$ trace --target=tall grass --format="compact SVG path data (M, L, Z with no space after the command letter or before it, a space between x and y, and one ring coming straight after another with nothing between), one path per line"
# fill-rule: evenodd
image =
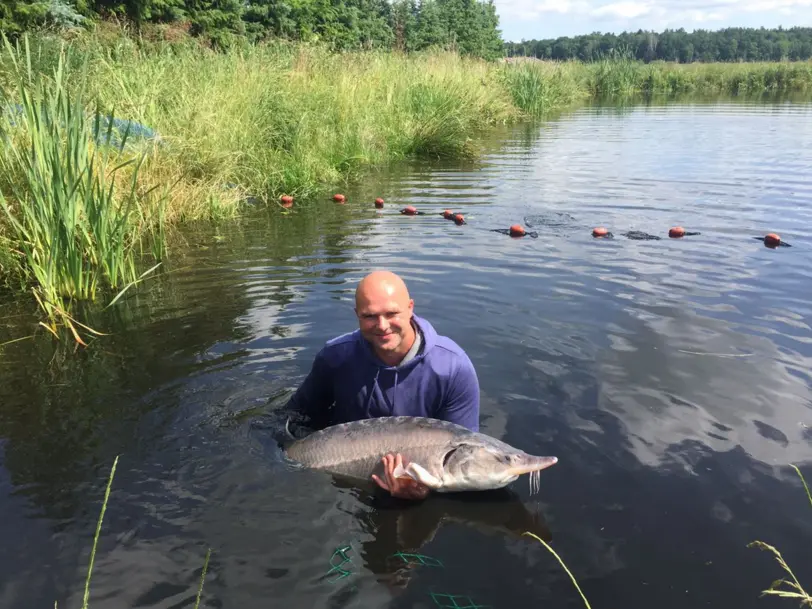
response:
M284 192L304 200L358 177L362 171L411 156L452 157L475 154L471 143L484 128L517 119L520 114L496 84L487 65L450 54L421 56L410 60L390 53L331 54L322 48L275 44L216 55L190 46L146 52L134 48L120 49L115 59L108 57L92 62L97 94L105 103L117 103L122 111L155 128L167 142L161 151L163 175L182 177L181 186L175 191L169 213L176 219L207 217L212 212L198 186L219 205L218 213L232 208L246 193L273 202ZM238 190L223 187L228 184L239 184Z
M541 118L548 114L551 110L568 107L587 98L588 93L579 81L577 70L567 65L540 62L536 63L522 62L517 65L501 68L501 78L515 105L529 118Z
M16 95L5 94L0 109L0 168L4 188L0 189L0 205L5 215L6 238L20 258L24 283L32 283L35 297L48 318L43 326L56 335L56 322L63 322L78 341L83 343L76 325L93 332L72 318L69 312L72 300L95 300L101 289L122 289L139 279L134 256L145 217L151 221L154 214L145 210L142 202L149 199L149 193L139 192L138 177L140 157L123 154L127 136L115 147L112 121L103 129L102 115L99 110L89 117L81 85L70 95L67 90L64 57L60 56L52 76L32 71L31 52L26 40L24 48L14 47L4 40L6 56L16 79ZM122 176L122 170L132 165L130 176ZM125 187L120 196L117 183Z
M773 546L762 541L757 540L748 545L751 547L755 547L772 553L783 571L788 575L790 579L782 578L774 581L769 588L765 589L761 594L793 599L799 602L801 606L807 606L812 607L812 597L803 587L796 576L783 557L780 551ZM802 482L806 492L808 500L812 505L812 496L803 475L795 465L792 465Z
M588 65L579 65L579 70L585 86L591 97L598 98L611 98L626 97L644 92L642 85L646 80L641 70L644 65L633 60L629 57L624 55L616 55L611 57L607 57Z
M588 64L575 64L574 70L581 73L584 85L592 97L610 98L637 95L666 95L689 94L714 95L753 95L795 92L812 93L812 62L780 63L748 63L680 64L664 62L643 63L623 57L619 57Z

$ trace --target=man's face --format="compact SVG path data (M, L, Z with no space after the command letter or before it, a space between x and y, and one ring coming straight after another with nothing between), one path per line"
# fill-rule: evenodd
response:
M360 295L356 300L356 313L358 317L361 334L379 352L397 353L403 346L403 341L411 331L410 324L413 312L413 300L398 294L389 286L384 285L379 289L370 290Z

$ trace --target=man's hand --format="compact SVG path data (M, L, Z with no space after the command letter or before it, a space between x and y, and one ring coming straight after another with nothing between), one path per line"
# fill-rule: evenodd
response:
M393 475L396 467L403 466L401 454L394 455L388 454L383 457L384 471L385 482L373 473L372 478L381 488L388 491L395 497L406 499L423 499L427 496L430 489L426 486L410 478L398 478Z

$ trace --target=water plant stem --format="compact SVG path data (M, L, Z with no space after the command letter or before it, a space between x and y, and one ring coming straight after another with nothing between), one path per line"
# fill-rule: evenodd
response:
M83 598L82 609L88 609L90 585L97 546L102 524L103 518L106 510L112 484L114 478L119 456L116 456L111 469L96 529L88 567Z
M757 540L750 543L747 547L752 547L767 551L773 554L780 567L790 576L791 581L785 578L778 579L773 582L770 587L762 591L762 595L768 595L777 596L783 598L792 598L799 602L801 606L807 606L812 607L812 596L805 590L779 550L773 546L762 541ZM791 465L801 480L810 503L812 506L812 495L803 475L796 465L792 464Z
M541 543L558 561L567 573L585 604L587 609L591 609L589 602L581 590L575 578L572 573L561 558L550 545L534 534L529 532L523 534L532 537Z

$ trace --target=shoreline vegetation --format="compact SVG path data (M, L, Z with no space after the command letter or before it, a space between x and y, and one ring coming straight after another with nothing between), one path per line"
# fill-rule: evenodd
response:
M539 120L595 100L621 101L654 96L756 96L812 92L812 61L712 64L645 63L620 54L590 63L510 59L487 60L455 52L431 49L412 53L383 50L337 52L326 45L278 40L233 45L218 51L191 35L169 41L148 39L108 24L101 29L63 34L39 32L4 41L0 62L0 277L6 290L30 292L45 316L42 325L58 338L63 327L81 344L97 333L72 317L72 303L83 301L109 307L126 290L157 272L166 255L167 231L187 221L234 218L248 199L276 208L283 193L294 197L296 207L322 204L339 188L388 163L410 158L464 158L477 156L477 138L493 126Z

